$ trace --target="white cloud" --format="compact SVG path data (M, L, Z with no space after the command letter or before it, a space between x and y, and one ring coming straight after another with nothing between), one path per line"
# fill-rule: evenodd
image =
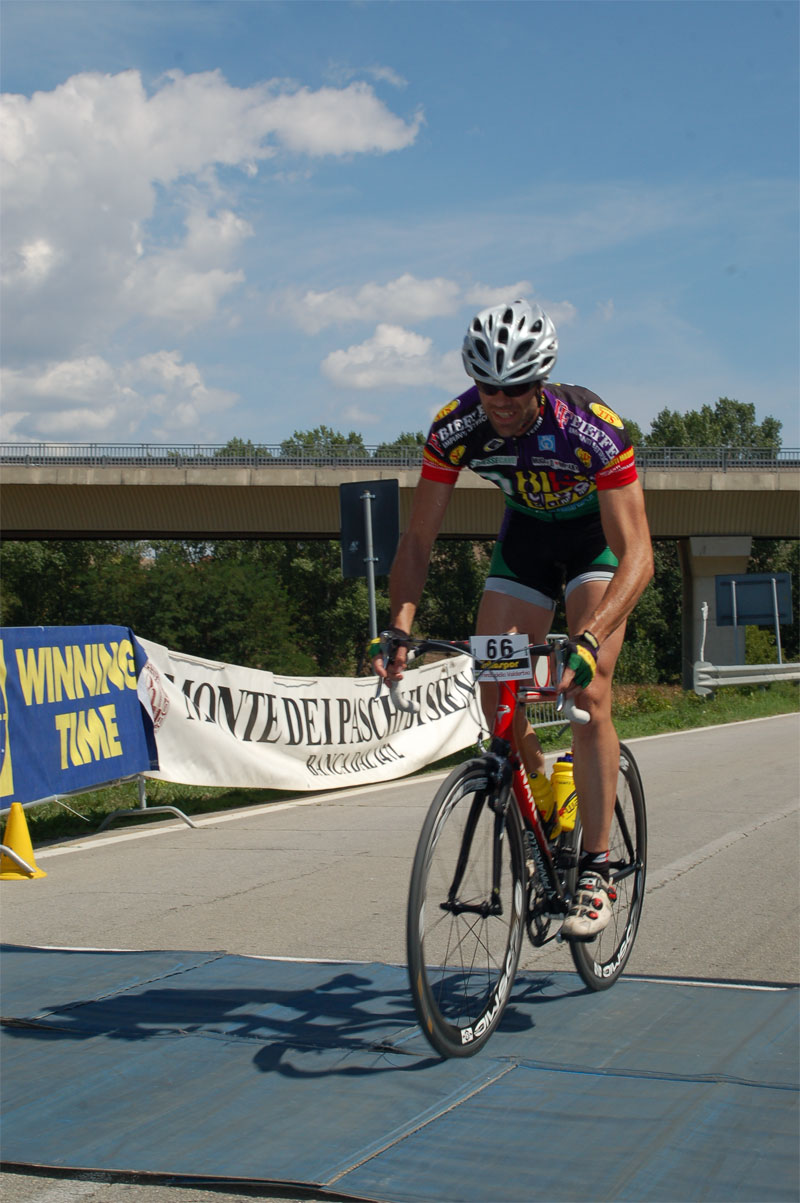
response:
M527 280L501 289L478 284L467 287L441 277L422 279L405 274L384 285L369 283L356 288L339 288L324 292L307 291L304 295L284 298L284 306L307 332L314 333L329 325L356 322L379 322L372 337L361 343L328 353L321 365L322 374L336 386L359 389L435 386L453 393L463 384L463 369L459 347L442 354L434 352L432 339L396 323L404 321L422 322L429 319L452 315L469 304L472 311L526 294L532 296L532 287ZM558 326L573 321L578 311L570 302L541 301L542 305Z
M207 386L196 364L183 362L180 352L161 350L115 366L99 356L89 356L46 365L41 369L4 369L0 373L5 404L0 426L1 438L12 441L101 441L172 440L193 442L212 437L213 419L236 401L236 394Z
M377 64L366 68L354 68L338 62L331 62L328 67L326 74L329 79L338 84L366 76L373 79L379 83L386 83L398 89L405 89L408 85L408 80L390 67L382 66Z
M185 222L186 236L183 244L174 250L164 250L138 259L127 276L121 301L133 314L146 313L152 318L163 319L191 328L212 318L226 295L246 278L242 269L232 271L224 269L240 246L253 232L252 227L227 209L215 215L201 212L190 213Z
M391 113L378 98L368 84L359 81L343 89L324 88L314 92L303 88L289 95L276 96L265 108L271 130L288 150L315 156L373 152L387 152L405 148L415 140L423 119L421 112L417 112L409 125Z
M470 303L476 311L485 308L522 298L531 299L533 295L533 287L530 281L524 280L507 286L499 287L476 283L465 290L464 300Z
M434 351L432 340L399 326L381 323L377 327L372 337L360 344L330 353L323 361L321 368L327 379L338 387L362 390L428 386L432 384L451 392L457 389L463 378L463 369L459 352L448 352L441 356Z
M442 277L420 278L407 272L385 284L369 282L359 286L341 287L326 291L307 290L304 294L288 293L272 304L272 313L287 312L298 325L309 333L316 333L329 326L363 322L419 322L450 315L467 308L474 311L521 297L535 299L534 288L528 280L501 287L476 284L465 286L456 281ZM571 303L541 300L541 304L557 324L564 324L574 319L577 310Z
M300 296L289 294L275 309L285 307L297 323L305 330L315 333L328 326L358 322L374 323L378 321L400 322L410 320L420 321L456 312L461 301L461 289L457 283L443 278L421 279L407 273L385 284L370 282L360 286L338 288L323 292L309 290Z
M423 118L418 113L409 123L392 113L365 82L314 91L273 81L242 89L229 84L218 70L191 75L172 71L149 95L137 70L111 75L88 72L74 76L52 91L0 97L0 118L4 127L3 161L4 329L6 359L19 364L54 355L67 360L86 346L98 346L132 317L141 321L172 322L183 328L211 320L244 277L237 256L253 228L235 212L216 179L219 166L238 168L251 180L261 163L285 152L315 157L390 152L412 144Z

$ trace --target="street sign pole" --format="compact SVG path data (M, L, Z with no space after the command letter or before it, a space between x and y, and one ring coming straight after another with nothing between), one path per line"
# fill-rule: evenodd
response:
M364 558L368 590L370 633L371 640L377 638L376 593L375 588L375 568L376 558L373 551L373 538L371 505L375 496L366 489L360 497L364 504L364 520L366 556Z
M778 664L782 664L782 650L779 625L779 611L777 585L776 578L773 576L771 580L772 593L774 612L774 620L777 649L777 660Z

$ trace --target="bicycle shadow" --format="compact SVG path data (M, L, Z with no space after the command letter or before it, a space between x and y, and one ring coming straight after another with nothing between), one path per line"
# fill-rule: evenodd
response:
M96 998L76 998L51 1002L37 999L35 1016L5 1019L4 1028L11 1038L53 1042L105 1039L131 1044L191 1037L255 1046L251 1062L260 1073L277 1073L289 1078L356 1077L382 1073L415 1072L440 1062L419 1030L403 969L383 966L331 966L331 972L306 985L294 980L293 963L264 962L264 977L282 976L286 981L257 986L250 982L222 984L231 973L220 968L220 985L208 980L207 966L202 988L190 985L192 970L156 983L125 985ZM564 989L554 990L551 975L517 979L500 1025L504 1033L525 1033L536 1027L534 1012L540 1005L565 998Z

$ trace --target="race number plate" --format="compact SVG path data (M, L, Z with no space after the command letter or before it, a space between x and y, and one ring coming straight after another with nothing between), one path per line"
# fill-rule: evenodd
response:
M470 641L470 647L474 660L475 677L496 680L524 680L532 677L531 657L528 649L529 639L525 634L504 634L493 636L473 636Z

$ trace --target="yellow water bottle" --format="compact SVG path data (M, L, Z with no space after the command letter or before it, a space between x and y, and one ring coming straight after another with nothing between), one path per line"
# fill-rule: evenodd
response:
M555 801L551 783L545 774L532 773L528 775L528 781L538 810L544 820L548 820L554 811Z
M566 753L559 756L554 764L551 776L551 785L555 802L556 820L558 831L569 831L574 829L577 813L577 795L575 789L573 773L573 758L571 754Z

